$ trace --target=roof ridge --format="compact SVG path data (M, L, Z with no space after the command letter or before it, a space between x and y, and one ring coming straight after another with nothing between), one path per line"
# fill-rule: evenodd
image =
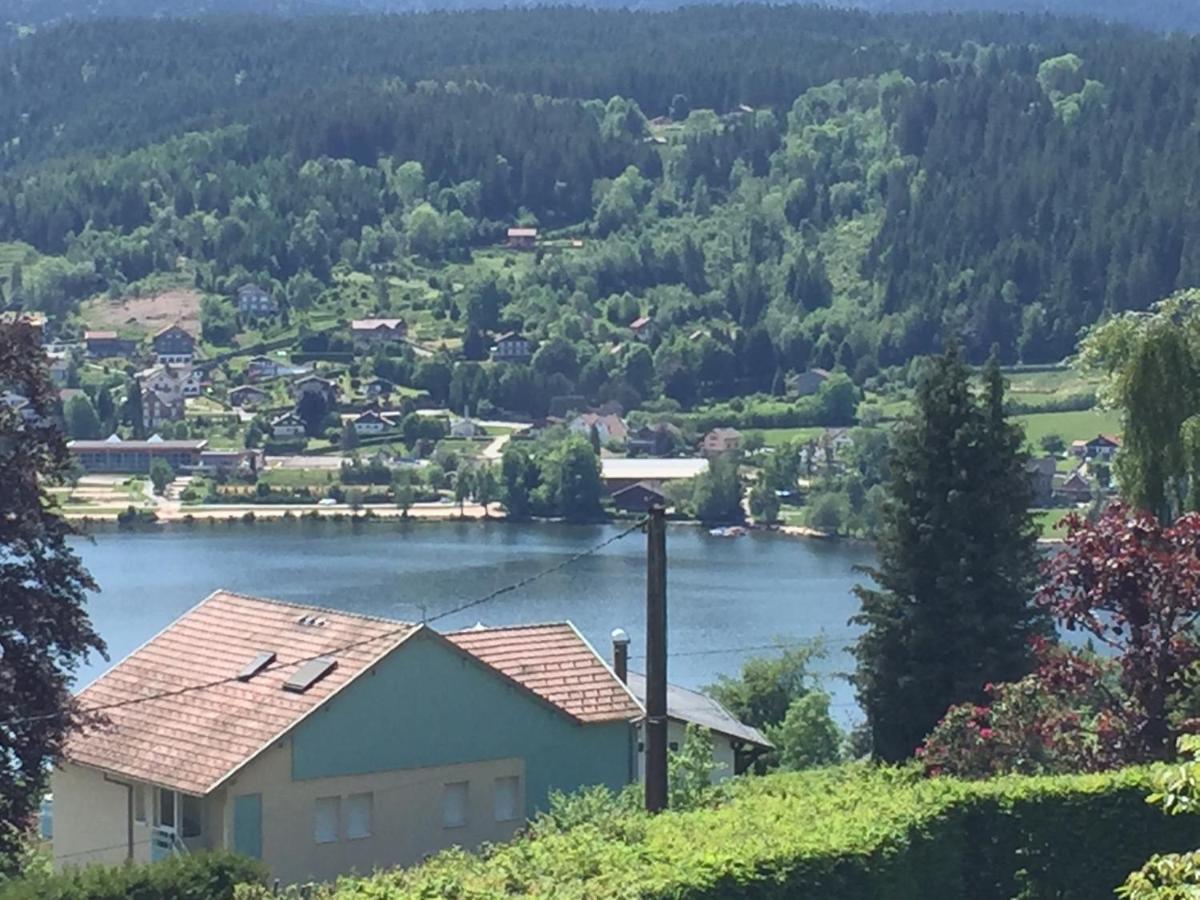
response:
M413 628L420 624L401 619L395 619L331 607L248 594L223 588L218 588L202 601L198 606L220 595L278 606L282 606L353 618L401 627Z
M471 626L453 631L439 632L446 636L470 634L474 633L481 634L502 631L530 630L539 628L556 627L565 627L577 632L576 628L570 620L553 620L543 622L490 626L486 625L482 628Z

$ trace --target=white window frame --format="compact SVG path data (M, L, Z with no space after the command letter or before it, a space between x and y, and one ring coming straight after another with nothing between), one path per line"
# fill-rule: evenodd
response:
M493 817L496 822L509 822L518 820L521 816L521 804L520 800L521 780L519 774L510 776L501 776L494 779L493 786ZM511 788L511 796L507 793Z
M373 832L373 821L374 805L372 792L362 792L347 795L345 806L345 836L347 840L359 840L371 837Z
M469 818L470 784L469 780L444 783L442 802L442 820L443 828L448 829L462 828L468 825ZM451 805L451 799L461 793L461 806L457 809Z
M335 843L340 840L341 826L341 796L328 796L315 798L313 809L313 837L315 845ZM332 811L332 823L328 822L328 818L330 811Z

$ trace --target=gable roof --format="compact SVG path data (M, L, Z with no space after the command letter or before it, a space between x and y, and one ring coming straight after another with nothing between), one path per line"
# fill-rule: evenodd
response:
M472 629L446 634L450 641L584 723L630 720L643 714L640 704L586 640L569 622L536 625Z
M437 641L577 723L634 720L643 714L639 703L570 623L464 632L442 636L428 627L347 612L219 591L206 598L80 693L81 707L106 707L102 722L71 732L63 752L68 761L198 796L212 791L387 655L418 635ZM322 657L332 658L337 665L301 693L283 688L305 663ZM237 677L261 654L274 652L277 658L244 682Z
M192 794L206 794L412 634L419 626L349 613L256 598L220 591L211 595L85 689L78 697L83 708L125 702L173 690L176 694L104 711L107 722L71 733L63 753L70 761ZM301 694L281 689L303 661L330 653L338 666ZM235 678L260 652L276 652L276 661L244 683ZM212 684L203 690L179 693L181 688Z
M193 335L177 323L165 326L152 336L155 340L173 332L178 332L186 336L189 340L194 341L195 339Z
M759 730L743 723L730 714L720 703L704 694L669 683L667 687L667 717L688 723L696 724L715 732L766 748L773 746ZM646 693L646 680L644 675L628 671L627 675L630 691L644 704Z
M370 318L353 320L351 324L352 331L396 330L405 326L405 320L401 318Z
M1120 437L1108 434L1098 434L1096 438L1086 442L1086 446L1102 446L1121 447L1121 442Z
M665 500L666 496L658 487L651 483L646 481L640 481L622 488L613 492L612 497L615 499L627 495L639 494L643 493L650 494Z

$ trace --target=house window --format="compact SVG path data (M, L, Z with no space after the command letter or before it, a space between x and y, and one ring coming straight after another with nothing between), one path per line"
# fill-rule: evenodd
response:
M146 819L146 808L145 785L138 784L133 786L133 814L135 822L145 825Z
M176 824L175 799L175 792L163 789L157 789L156 819L155 824L164 828L173 829Z
M443 826L447 828L464 827L467 823L467 807L469 782L446 783L444 787L442 811L443 817Z
M515 776L495 778L494 784L493 805L495 821L500 822L512 821L519 817L519 777Z
M346 839L359 839L369 837L372 832L373 793L360 793L347 796L346 805Z
M202 833L202 801L200 797L180 794L180 818L182 830L182 836L186 838L199 837Z
M340 823L340 797L326 797L317 799L315 803L314 832L314 839L317 844L335 842L339 839Z

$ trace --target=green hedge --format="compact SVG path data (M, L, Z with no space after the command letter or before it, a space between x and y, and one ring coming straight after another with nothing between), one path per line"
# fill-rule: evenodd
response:
M150 865L128 865L116 866L94 865L68 869L62 873L36 872L16 880L0 883L0 900L232 900L236 885L265 882L266 872L260 864L249 859L222 852L181 856Z
M1144 801L1151 788L1148 770L1134 769L1105 775L1052 778L1008 778L980 783L920 779L909 772L854 767L745 780L723 808L649 818L631 816L503 845L480 857L458 852L445 853L418 868L342 882L332 894L339 900L398 898L494 898L520 896L702 900L830 898L841 900L925 900L931 898L1092 900L1113 896L1113 889L1154 854L1200 846L1200 817L1167 817Z

